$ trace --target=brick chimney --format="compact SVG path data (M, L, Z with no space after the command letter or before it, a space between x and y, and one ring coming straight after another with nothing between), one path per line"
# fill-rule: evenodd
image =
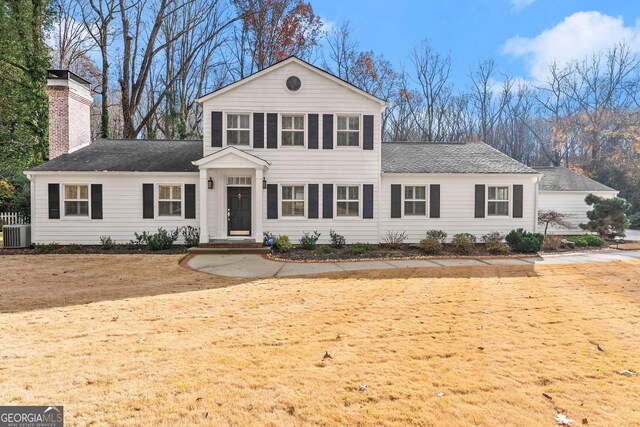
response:
M46 90L48 97L49 121L49 160L63 154L71 152L91 143L90 117L91 108L93 100L91 94L91 86L88 81L67 70L48 70Z

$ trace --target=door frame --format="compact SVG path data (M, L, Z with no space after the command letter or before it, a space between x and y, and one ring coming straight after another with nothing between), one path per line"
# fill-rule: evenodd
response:
M226 224L227 237L234 238L243 238L252 237L253 233L253 189L251 185L227 185L225 197L226 210L225 215L227 219ZM230 227L230 208L229 203L230 195L230 191L235 189L247 189L249 193L249 197L250 201L249 206L249 226L247 234L232 234ZM241 233L245 232L245 230L241 230Z

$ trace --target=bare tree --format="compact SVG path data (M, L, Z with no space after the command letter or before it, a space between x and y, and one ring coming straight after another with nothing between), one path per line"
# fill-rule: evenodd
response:
M95 47L95 43L87 32L82 22L80 10L80 5L74 0L56 0L52 5L53 14L52 37L54 45L52 48L52 65L57 68L64 69L68 69L82 73L90 60L88 56L91 50Z

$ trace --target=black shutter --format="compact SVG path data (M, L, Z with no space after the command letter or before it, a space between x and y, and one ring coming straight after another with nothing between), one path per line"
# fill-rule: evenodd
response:
M400 184L391 184L391 218L401 218L402 206L402 196L401 192L402 188Z
M267 113L267 149L276 149L278 144L278 113Z
M429 190L429 198L430 202L429 213L430 218L440 218L440 184L431 184Z
M267 219L278 219L278 184L267 184Z
M363 184L363 219L370 219L374 217L373 209L374 201L374 184Z
M60 219L60 184L48 183L48 207L49 219Z
M185 184L185 219L196 219L196 184Z
M319 184L308 184L308 198L309 202L308 207L308 218L318 218L319 189Z
M373 150L374 146L374 115L363 115L363 150Z
M523 218L523 185L513 185L513 218Z
M485 218L485 185L475 185L475 218Z
M217 111L213 111L211 114L211 147L222 147L222 127L223 129L222 116L223 116L222 112Z
M253 147L260 149L264 148L264 113L253 113Z
M323 184L323 218L333 218L333 184Z
M102 188L102 184L91 184L91 219L103 219L103 205Z
M143 184L143 218L154 218L154 184Z
M308 149L318 149L318 114L308 114Z
M333 149L333 114L323 114L323 149Z

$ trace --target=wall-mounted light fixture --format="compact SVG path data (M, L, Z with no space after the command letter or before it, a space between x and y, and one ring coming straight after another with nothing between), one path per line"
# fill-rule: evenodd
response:
M262 184L262 188L265 189L267 188L267 182L266 177L263 177Z
M214 182L212 178L210 177L209 176L208 183L208 188L209 190L214 189Z

